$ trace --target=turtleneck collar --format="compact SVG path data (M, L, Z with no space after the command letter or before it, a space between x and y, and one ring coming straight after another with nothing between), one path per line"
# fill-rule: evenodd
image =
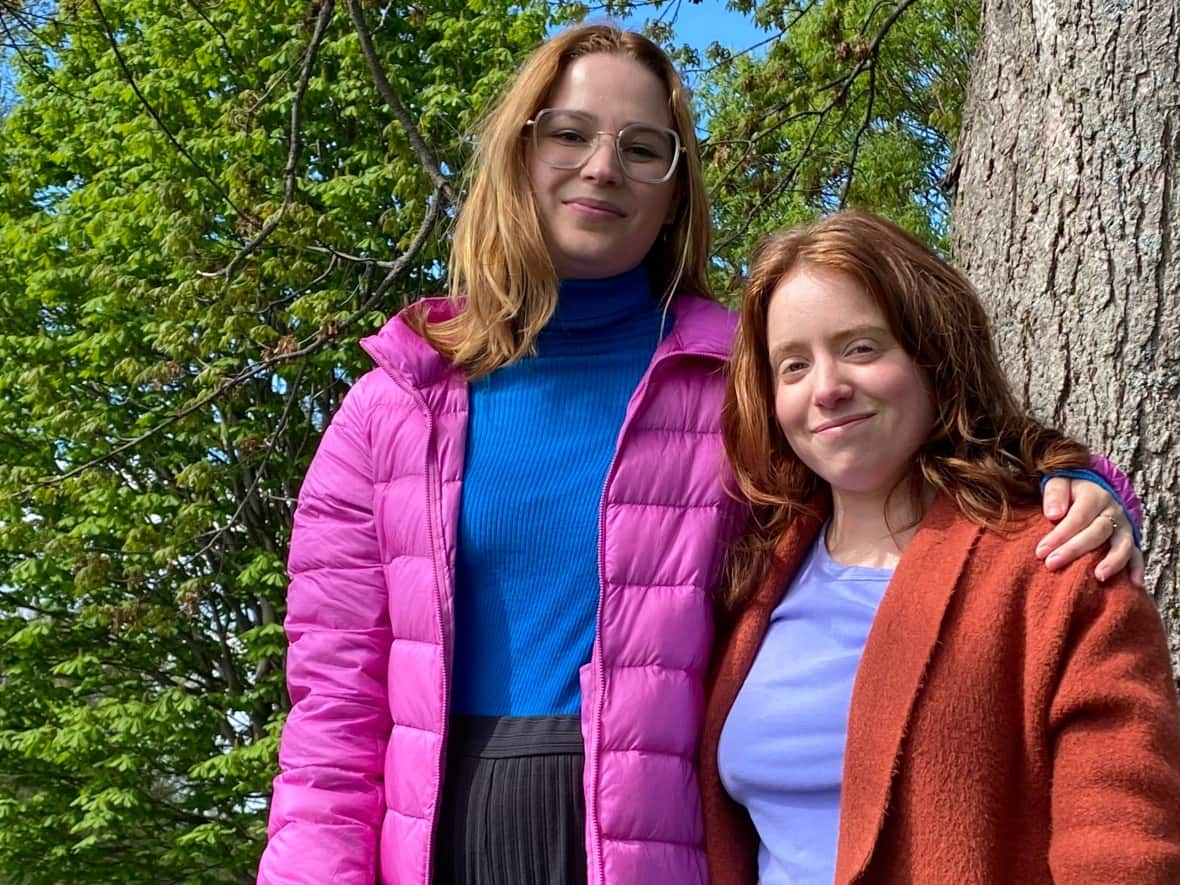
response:
M545 330L566 333L599 330L617 325L638 316L648 316L656 306L645 267L641 266L615 276L599 279L567 279L560 282L557 307Z

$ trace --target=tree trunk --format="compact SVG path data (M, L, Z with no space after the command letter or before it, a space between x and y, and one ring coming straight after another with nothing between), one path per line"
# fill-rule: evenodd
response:
M1180 563L1180 287L1180 204L1175 186L1180 167L1180 7L1177 0L1107 0L1094 4L1055 0L984 0L982 32L971 78L956 162L958 181L953 244L956 261L978 287L991 312L1001 356L1016 389L1041 419L1063 428L1101 453L1107 453L1131 476L1144 500L1147 585L1165 616L1175 663L1180 665L1180 597L1176 580Z

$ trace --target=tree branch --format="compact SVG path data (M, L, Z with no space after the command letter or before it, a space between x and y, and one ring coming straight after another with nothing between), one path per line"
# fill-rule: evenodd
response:
M439 187L433 196L423 221L409 247L393 264L386 276L370 298L346 322L351 322L371 310L407 270L410 263L425 244L440 216L445 195L444 187Z
M117 446L110 451L95 457L61 474L39 481L36 485L59 483L97 466L153 437L178 421L196 412L226 393L273 367L316 353L340 337L341 333L370 311L409 268L411 263L424 246L440 215L443 201L441 193L436 191L421 225L407 250L393 262L393 266L372 295L355 311L343 320L321 329L305 344L293 350L273 355L248 366L187 406L162 420L145 432Z
M917 0L902 0L878 30L865 56L847 76L841 89L840 98L845 97L853 81L871 64L875 64L881 44L892 28L908 8L914 4Z
M756 215L794 181L800 167L809 154L819 132L820 127L825 117L835 106L833 101L820 114L820 118L812 129L807 141L798 155L794 163L786 173L782 175L778 183L768 191L746 215L742 223L713 248L714 255L718 254L745 234Z
M303 247L308 251L330 256L332 260L330 267L337 261L342 260L350 263L389 269L396 265L396 261L354 255L334 248L330 246L313 245Z
M322 0L314 31L304 54L300 75L292 102L287 162L284 171L284 188L282 204L267 220L257 235L243 246L221 273L227 280L232 279L243 263L276 229L294 199L296 186L296 170L301 152L302 103L307 90L321 43L334 11L334 0Z
M379 92L406 135L415 154L438 191L448 203L453 205L457 202L455 193L430 149L394 91L382 67L373 44L371 33L367 25L359 0L348 0L348 8L368 67Z

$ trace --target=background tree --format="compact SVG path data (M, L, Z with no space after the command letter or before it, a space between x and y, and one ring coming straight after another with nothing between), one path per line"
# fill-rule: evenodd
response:
M1077 122L1075 142L1121 131L1126 145L1072 178L1004 142L974 147L995 98L980 67L959 166L951 163L979 20L978 4L941 0L731 0L766 33L757 46L685 46L676 35L681 0L558 5L535 0L0 0L0 688L0 882L253 882L286 702L282 681L284 565L293 501L319 432L366 361L354 343L406 302L444 287L446 242L470 152L472 125L526 52L554 26L590 15L648 15L648 31L675 52L695 85L717 230L714 270L718 292L733 296L751 245L766 231L850 203L894 216L938 248L949 247L948 183L963 168L956 245L968 262L972 229L991 238L987 207L1017 205L1015 183L1000 203L969 182L989 154L1064 184L1037 209L1063 206L1061 226L1102 224L1114 269L1084 286L1122 337L1111 346L1078 306L1053 305L1059 327L1084 329L1066 375L1071 399L1092 380L1079 366L1084 349L1152 342L1117 405L1087 412L1106 435L1083 434L1132 470L1156 507L1168 507L1177 478L1163 459L1176 428L1159 417L1175 392L1175 279L1168 228L1151 220L1174 215L1165 171L1175 156L1175 117L1123 117L1071 109L1069 82L1022 78L1049 44L1064 57L1074 50L1065 38L1013 47L1003 75L1071 110L1026 125ZM1155 72L1093 82L1121 108L1175 114L1176 54L1144 38L1157 55ZM1159 509L1148 527L1157 589L1177 546ZM1052 283L1011 279L1007 285L1063 298L1082 278L1058 262ZM1008 267L1048 256L1051 237L1025 253L1019 237L990 253ZM1084 52L1138 48L1131 33L1096 30ZM1151 315L1123 266L1135 265L1161 307ZM1101 177L1108 206L1098 216L1083 198ZM1156 407L1137 408L1135 390L1154 391ZM1047 156L1073 158L1064 135ZM1031 135L1012 129L1011 145L1031 145ZM1139 191L1155 200L1134 215ZM1106 253L1086 238L1084 257ZM969 269L987 285L986 262ZM1132 325L1152 315L1152 331Z
M808 0L741 5L768 34L758 51L741 53L715 43L702 54L683 46L679 55L687 71L700 71L699 96L708 131L704 154L717 222L718 281L723 291L736 292L752 247L765 233L845 205L869 206L897 220L934 245L946 246L949 210L942 186L959 118L978 21L975 3L854 0L812 2Z
M1169 626L1175 663L1180 667L1180 507L1180 255L1180 202L1175 191L1180 162L1180 4L1133 2L1098 9L1074 2L1033 3L1028 0L984 0L984 26L973 72L956 161L960 188L954 216L954 257L988 299L1005 364L1016 386L1044 419L1066 428L1099 451L1110 452L1145 494L1147 582Z

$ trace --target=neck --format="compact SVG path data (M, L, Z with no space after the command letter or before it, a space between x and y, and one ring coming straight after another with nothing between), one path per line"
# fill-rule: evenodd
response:
M933 489L924 483L916 493L911 483L907 482L900 485L892 495L878 492L864 494L832 489L833 510L826 537L829 556L842 565L888 568L896 567L902 552L917 530L917 524L933 497Z

